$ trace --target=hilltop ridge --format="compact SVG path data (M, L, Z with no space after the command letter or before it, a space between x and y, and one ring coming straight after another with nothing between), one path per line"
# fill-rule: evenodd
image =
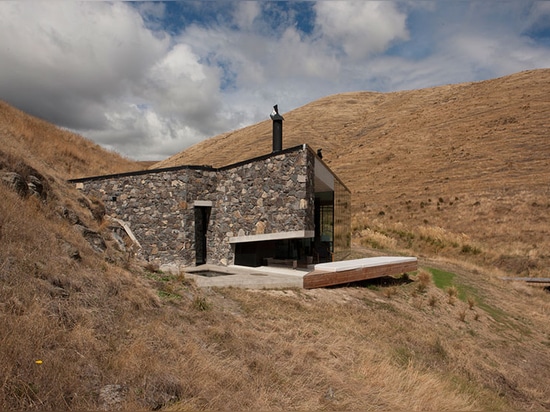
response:
M547 95L550 90L550 69L539 69L520 73L492 80L389 93L365 92L350 92L325 97L284 114L284 148L306 143L315 148L322 147L326 162L353 186L358 186L353 176L367 178L371 186L378 186L388 180L379 175L392 171L405 171L415 166L415 160L430 159L431 166L422 173L439 172L466 166L473 172L457 174L455 184L459 184L463 178L479 180L482 185L492 185L491 176L496 173L505 178L510 172L514 184L523 184L513 169L524 165L513 165L514 160L529 164L529 171L543 172L534 176L539 184L547 181L545 173L549 162L544 156L550 149L546 138L550 123L546 114L550 105ZM216 167L271 152L271 120L266 120L257 124L210 138L149 167L154 168L200 163L207 160ZM408 183L419 175L401 175L398 183ZM358 187L354 192L363 193Z
M5 156L21 159L35 168L42 169L48 169L53 174L62 179L75 178L103 174L138 170L143 168L139 163L126 158L116 153L106 150L95 143L77 134L61 128L36 117L30 115L0 100L0 139L1 147L0 152Z

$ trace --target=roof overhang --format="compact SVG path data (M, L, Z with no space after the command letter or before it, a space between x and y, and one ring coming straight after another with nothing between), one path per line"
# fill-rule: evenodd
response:
M335 178L333 174L327 166L319 159L315 157L315 163L314 167L315 175L315 192L323 192L334 191L334 184Z

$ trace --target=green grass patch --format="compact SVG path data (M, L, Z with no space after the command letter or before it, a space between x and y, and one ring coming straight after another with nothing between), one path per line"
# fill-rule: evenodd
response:
M471 286L460 283L456 274L451 272L447 272L439 269L431 268L424 268L431 273L434 284L439 288L445 291L449 288L454 286L458 292L458 297L461 301L466 302L470 299L475 299L475 305L484 311L496 321L502 324L520 331L525 335L529 335L531 332L527 327L519 322L514 322L507 313L500 309L490 305L485 302L482 296L480 296L477 290Z
M146 271L145 273L145 277L149 279L161 282L168 282L177 278L175 276L171 274L167 274L159 271L160 272L154 272Z
M176 293L166 291L162 290L157 290L157 292L158 296L162 299L172 300L173 299L178 300L182 298L182 296Z
M426 268L432 275L432 279L435 285L439 288L443 290L449 287L454 286L458 287L454 282L456 274L433 268Z
M457 281L458 279L455 273L445 271L433 268L426 268L432 275L433 283L439 288L446 291L448 288L453 287L457 288L458 293L457 297L463 302L467 302L468 298L473 299L479 304L481 302L481 298L478 293L476 289L470 286L461 283Z

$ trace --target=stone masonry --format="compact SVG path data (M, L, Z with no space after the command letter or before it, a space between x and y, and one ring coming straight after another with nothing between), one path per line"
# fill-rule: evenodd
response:
M229 243L230 238L298 231L314 231L314 154L311 149L304 145L218 169L190 166L72 180L88 195L101 199L105 205L107 214L126 222L142 246L141 254L145 259L162 264L173 264L188 266L195 264L195 207L207 205L211 208L207 234L208 263L222 265L234 263L234 246Z

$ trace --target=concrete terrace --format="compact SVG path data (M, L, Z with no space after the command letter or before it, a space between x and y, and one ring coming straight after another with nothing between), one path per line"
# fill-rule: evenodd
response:
M395 257L385 256L311 265L307 268L292 268L272 266L250 267L234 265L227 266L203 265L194 267L176 268L165 265L160 270L171 272L182 271L190 278L195 280L198 287L236 287L252 289L317 288L386 276L402 274L417 269L417 257ZM197 273L214 272L219 276L208 277Z
M269 266L251 267L232 265L226 267L210 265L203 265L198 267L188 268L185 272L187 276L195 280L198 287L239 287L249 289L274 289L303 288L303 277L311 271L307 269L294 269L290 268ZM228 274L225 276L206 277L194 273L204 271L212 271Z

